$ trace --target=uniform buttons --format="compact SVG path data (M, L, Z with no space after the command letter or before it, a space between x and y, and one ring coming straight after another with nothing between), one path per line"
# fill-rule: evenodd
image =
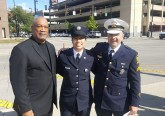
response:
M108 78L105 79L108 80Z
M107 88L106 84L104 87Z
M110 72L110 69L108 69L108 72Z
M78 77L78 75L75 76Z
M78 71L80 69L75 69Z
M109 62L109 64L112 64L112 62Z
M76 88L76 90L79 90L79 88Z
M120 95L120 93L117 94Z
M75 83L78 84L78 82Z

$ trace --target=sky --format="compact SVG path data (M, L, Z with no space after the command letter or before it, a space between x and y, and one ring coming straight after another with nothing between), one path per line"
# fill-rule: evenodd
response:
M34 0L6 0L7 2L7 7L9 8L13 8L14 6L13 1L15 1L15 5L18 6L22 6L24 10L26 10L30 11L32 9L34 12ZM49 4L49 0L36 0L38 1L36 5L36 9L40 10L44 10L45 9L45 5L47 5L48 8ZM61 2L66 0L58 0L58 2Z

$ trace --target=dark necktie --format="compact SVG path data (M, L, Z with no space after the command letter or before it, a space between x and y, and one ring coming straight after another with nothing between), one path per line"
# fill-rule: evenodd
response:
M76 58L76 63L79 64L79 63L80 57L79 59L80 55L81 54L77 53Z
M109 61L113 60L112 59L112 53L114 53L114 50L110 50L109 57Z

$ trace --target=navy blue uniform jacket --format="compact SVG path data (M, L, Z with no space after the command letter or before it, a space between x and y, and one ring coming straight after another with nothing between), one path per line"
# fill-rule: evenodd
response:
M54 46L50 43L46 41L47 46L49 51L51 66L49 62L48 64L47 58L42 51L39 46L37 42L36 42L31 38L15 46L12 51L10 59L10 78L13 89L13 91L15 95L14 105L14 109L20 114L21 114L30 110L33 110L35 116L47 116L52 113L53 107L53 100L56 105L57 105L56 84L56 57L55 50Z
M73 106L75 102L75 100L77 101L78 109L78 111L81 111L89 107L91 104L93 100L92 93L91 81L90 76L90 72L93 64L94 58L90 53L88 50L84 49L84 50L80 59L80 60L79 64L76 64L73 52L73 48L70 48L62 52L61 53L58 58L58 65L57 72L61 75L63 76L63 80L61 88L60 99L60 107L64 107L71 111L73 110Z
M108 61L108 52L109 44L107 43L98 43L91 51L95 54L96 60L96 64L94 74L95 72L94 91L94 101L96 105L103 109L115 111L121 111L128 110L129 106L130 105L139 107L140 95L140 77L139 64L137 58L137 52L130 48L126 46L122 43L121 46L112 58L112 61Z

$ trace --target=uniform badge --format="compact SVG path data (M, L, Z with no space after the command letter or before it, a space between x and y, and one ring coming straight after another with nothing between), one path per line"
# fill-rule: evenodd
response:
M88 72L88 69L86 68L85 67L84 72Z
M97 55L97 58L102 58L102 56L101 55Z
M112 27L116 27L117 23L118 22L112 21L114 22L111 22Z
M86 59L86 57L83 58Z
M121 65L125 65L125 63L121 63Z
M124 74L125 70L123 69L120 70L120 75Z
M81 27L79 26L77 26L77 30L81 30Z

